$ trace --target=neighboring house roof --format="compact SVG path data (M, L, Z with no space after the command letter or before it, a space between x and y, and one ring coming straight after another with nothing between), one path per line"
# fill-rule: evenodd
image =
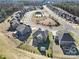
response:
M75 41L69 33L64 33L62 38L61 41Z
M12 20L11 19L10 24L9 30L11 31L15 31L17 27L20 23L18 20Z
M19 20L13 20L9 23L13 26L15 26L21 24L17 21Z
M12 20L18 20L16 17L12 16L11 19Z
M15 29L18 31L22 33L29 32L31 31L31 29L29 25L21 24Z
M25 41L30 35L32 31L30 26L28 25L27 25L20 23L16 29L15 35L16 37L17 38L21 41Z
M48 31L47 30L43 31L40 29L38 29L33 35L33 37L39 37L40 35L40 38L47 39L48 33Z
M20 21L20 14L19 16L17 15L16 15L11 17L13 19L11 20L16 20Z

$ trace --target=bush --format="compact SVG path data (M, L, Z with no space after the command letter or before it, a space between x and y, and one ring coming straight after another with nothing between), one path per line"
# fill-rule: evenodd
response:
M14 12L18 10L18 8L10 7L11 8L5 7L7 8L2 7L1 9L0 7L0 15L4 16L5 18L6 15L10 15Z
M6 59L6 57L0 56L0 59Z
M4 18L6 14L6 13L4 9L2 9L4 8L0 9L0 16L1 14Z
M51 57L52 59L53 55L53 48L52 50L53 46L52 48L53 44L52 45L53 41L52 42L53 37L51 36L53 36L51 32L49 32L48 39L50 42L48 49L47 51L46 49L46 55L47 57Z
M52 58L53 57L53 53L51 48L50 47L47 51L46 49L46 55L47 57L51 57Z
M39 53L38 48L36 48L27 44L22 44L24 45L19 46L19 48L25 50L33 53L40 54L40 51Z

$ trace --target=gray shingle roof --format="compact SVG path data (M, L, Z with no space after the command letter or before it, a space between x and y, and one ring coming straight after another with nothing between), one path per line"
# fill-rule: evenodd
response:
M39 35L39 34L45 39L47 39L48 33L48 31L47 30L43 31L40 29L38 29L33 35L33 37L35 37Z
M75 41L69 33L64 33L62 38L61 41Z
M21 24L15 29L18 31L22 33L25 32L30 32L31 30L31 29L29 25Z
M15 26L17 24L19 24L18 20L13 20L12 19L11 24Z

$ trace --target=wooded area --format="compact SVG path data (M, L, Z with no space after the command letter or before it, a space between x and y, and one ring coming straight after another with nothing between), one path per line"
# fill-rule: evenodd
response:
M73 3L68 2L68 3L57 4L53 5L61 8L66 11L74 15L79 17L79 3L75 3L71 2Z

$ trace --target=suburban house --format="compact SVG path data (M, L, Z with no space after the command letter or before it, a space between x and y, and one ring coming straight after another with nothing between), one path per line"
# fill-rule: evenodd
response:
M68 33L64 33L62 38L63 39L59 40L60 46L62 49L64 54L69 55L78 55L78 50L75 44L75 41L73 37Z
M20 16L21 19L22 15L23 17L26 12L26 9L22 9L21 11L17 11L15 15Z
M72 16L74 15L61 11L63 12L60 12L60 16L64 18L69 21L72 21L74 24L76 20L76 16Z
M16 32L14 34L15 37L22 41L25 41L30 35L32 31L30 26L29 25L21 24L16 28Z
M49 5L47 5L48 7L49 8L53 11L58 15L63 18L72 23L74 23L79 24L79 17L76 16L71 14L64 10L60 8Z
M9 29L13 31L15 31L17 27L20 23L19 21L15 19L16 20L11 20L10 23L10 28Z
M19 22L21 18L21 15L20 14L16 14L15 16L18 20Z
M16 20L15 19L19 21L21 20L21 19L24 15L26 11L24 8L23 10L15 12L12 16L11 15L12 20Z
M8 29L12 30L16 30L16 28L20 23L20 21L25 12L25 10L22 10L20 11L15 12L11 17L10 26L10 28Z
M33 35L33 39L32 46L39 48L38 49L41 53L43 56L46 52L46 48L47 50L49 45L47 38L48 40L48 31L47 30L43 31L43 30L39 28Z
M24 14L28 11L25 9L21 10L21 13L18 13L21 15L21 17L25 15Z
M60 9L59 16L60 16L71 22L79 24L79 20L78 22L79 18L78 17L73 15L67 12L62 9ZM78 18L78 21L77 19Z
M61 48L64 54L69 55L77 55L78 53L78 51L76 47L74 38L69 34L71 33L65 32L58 32L55 37L54 40L55 38L55 43L60 45Z
M43 31L39 28L33 35L33 41L32 45L35 47L40 47L40 49L44 51L46 48L45 46L47 42L48 32L47 30Z
M62 30L63 31L57 31L54 37L55 43L59 44L60 45L64 45L73 44L75 40L74 39L70 34L71 33L66 32Z
M61 40L60 38L59 40L59 44L62 45L69 45L74 43L75 41L72 36L68 33L64 33Z
M16 19L16 20L20 21L20 20L22 16L22 12L20 11L18 11L14 13L11 17L12 19Z

